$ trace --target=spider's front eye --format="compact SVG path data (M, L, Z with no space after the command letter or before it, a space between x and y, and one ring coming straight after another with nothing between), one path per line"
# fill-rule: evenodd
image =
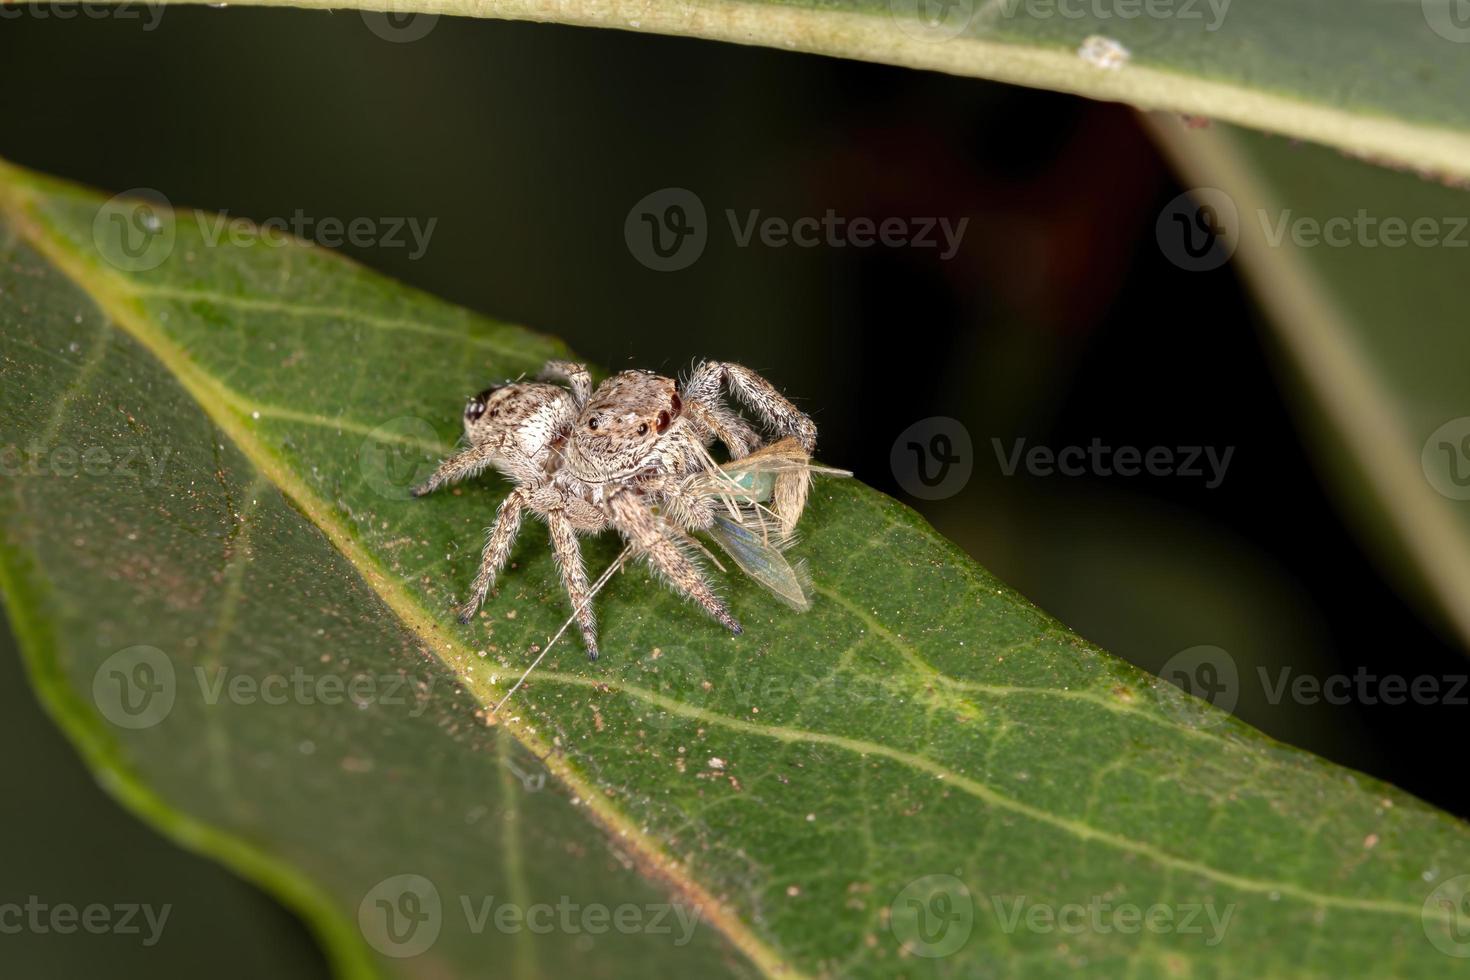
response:
M638 429L638 434L641 436L647 434L649 427L647 423L641 423Z
M599 426L598 420L595 418L591 418L588 423L588 428L591 430L597 430Z
M472 400L467 406L465 410L465 418L470 421L478 420L485 412L485 405L482 401L476 400Z
M655 425L657 432L662 433L666 431L671 421L671 417L669 411L659 411Z

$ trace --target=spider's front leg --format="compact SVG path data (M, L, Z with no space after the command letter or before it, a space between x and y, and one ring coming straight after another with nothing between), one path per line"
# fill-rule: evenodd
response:
M458 609L457 616L460 623L468 623L483 602L493 584L498 573L508 560L513 543L518 533L527 504L525 491L518 487L508 495L498 509L496 520L489 532L477 575L472 585L470 598Z
M564 382L569 386L578 409L585 404L592 392L592 380L588 369L583 365L567 361L554 360L546 362L538 375L538 379Z
M445 459L428 479L411 490L411 494L416 497L422 497L445 485L477 475L492 465L496 448L485 444L471 447Z
M651 511L635 491L620 491L609 498L608 505L615 526L627 539L674 588L696 601L713 617L735 634L740 634L743 630L722 599L713 592L699 567L670 532L671 528Z
M722 384L742 404L782 435L794 437L809 455L815 452L816 426L808 416L802 412L768 381L755 372L741 365L726 362L706 361L697 366L684 387L688 397L707 406L716 405Z

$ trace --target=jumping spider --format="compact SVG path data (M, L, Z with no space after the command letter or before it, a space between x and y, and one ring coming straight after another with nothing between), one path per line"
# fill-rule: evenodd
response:
M710 585L692 552L697 546L688 532L714 530L730 494L760 495L732 484L707 451L717 439L733 461L749 457L752 474L761 459L767 479L764 513L772 516L771 526L784 543L801 514L809 486L816 431L814 423L758 374L738 364L702 362L683 383L646 371L624 371L605 380L594 390L585 366L554 360L544 366L538 382L509 383L480 392L466 407L463 418L469 448L445 460L428 480L413 491L417 497L493 466L517 484L498 509L468 601L458 609L459 621L467 623L482 603L507 559L527 510L546 521L560 574L591 659L598 654L596 622L577 535L615 528L661 577L737 635L742 628ZM799 585L771 585L770 577L791 579L791 570L778 555L783 542L764 550L747 526L733 527L741 539L727 548L741 567L796 604L804 602ZM779 439L763 449L763 436L720 398L725 389ZM764 577L757 572L773 565L779 571Z

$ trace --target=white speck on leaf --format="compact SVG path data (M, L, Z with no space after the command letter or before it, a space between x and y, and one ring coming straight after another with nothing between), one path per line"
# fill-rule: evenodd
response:
M1083 40L1077 51L1078 56L1095 67L1105 70L1119 70L1131 59L1131 52L1117 40L1100 35L1092 35Z

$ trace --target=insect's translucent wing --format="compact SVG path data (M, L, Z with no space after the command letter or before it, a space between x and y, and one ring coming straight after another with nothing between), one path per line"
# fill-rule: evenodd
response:
M707 531L743 572L759 583L792 608L805 613L810 607L807 585L800 570L789 563L780 550L786 541L779 534L766 528L747 511L743 522L721 514Z

